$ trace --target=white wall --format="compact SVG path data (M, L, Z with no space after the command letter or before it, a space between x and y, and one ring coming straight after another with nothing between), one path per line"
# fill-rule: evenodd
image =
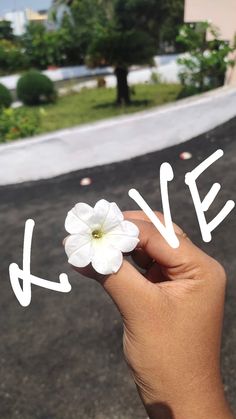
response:
M184 18L186 22L194 22L203 21L209 20L220 29L222 39L232 41L233 37L236 32L236 0L185 0L185 14Z
M14 35L19 36L21 36L24 32L25 31L26 19L25 13L22 11L15 11L13 12L9 12L4 15L4 19L9 21L12 23L12 27Z

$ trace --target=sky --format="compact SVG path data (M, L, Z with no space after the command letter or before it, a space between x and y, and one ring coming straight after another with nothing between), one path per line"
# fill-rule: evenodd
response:
M27 8L31 8L35 10L39 10L46 9L51 5L52 1L53 0L0 0L0 15L6 12L14 10L19 10Z

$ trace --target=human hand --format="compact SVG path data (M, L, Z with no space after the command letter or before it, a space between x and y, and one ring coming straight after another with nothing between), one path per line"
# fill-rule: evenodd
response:
M175 230L180 242L179 249L172 249L166 242L153 225L141 211L124 212L125 218L135 223L140 231L140 242L132 256L137 265L145 271L144 276L126 260L116 274L105 277L98 274L89 267L77 270L85 275L95 278L102 284L117 306L122 316L124 324L124 354L140 394L150 418L201 419L224 419L233 418L225 399L220 372L220 351L226 279L224 271L220 264L199 249L190 241L179 227L175 225ZM158 214L162 222L164 216Z

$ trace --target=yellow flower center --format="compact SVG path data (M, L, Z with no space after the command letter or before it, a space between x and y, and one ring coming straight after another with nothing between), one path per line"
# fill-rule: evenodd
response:
M100 230L94 230L92 233L93 238L95 239L99 239L103 236L103 232Z

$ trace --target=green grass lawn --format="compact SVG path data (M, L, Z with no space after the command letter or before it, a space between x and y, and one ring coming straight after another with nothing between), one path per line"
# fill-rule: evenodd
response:
M55 104L32 108L24 107L29 113L40 112L41 117L41 122L39 132L43 133L52 131L94 121L125 114L136 112L177 100L181 90L181 86L177 84L156 84L151 85L145 84L141 84L134 87L134 94L132 94L132 105L125 107L118 107L114 105L116 94L115 89L108 88L84 89L79 93L66 96L59 98Z

